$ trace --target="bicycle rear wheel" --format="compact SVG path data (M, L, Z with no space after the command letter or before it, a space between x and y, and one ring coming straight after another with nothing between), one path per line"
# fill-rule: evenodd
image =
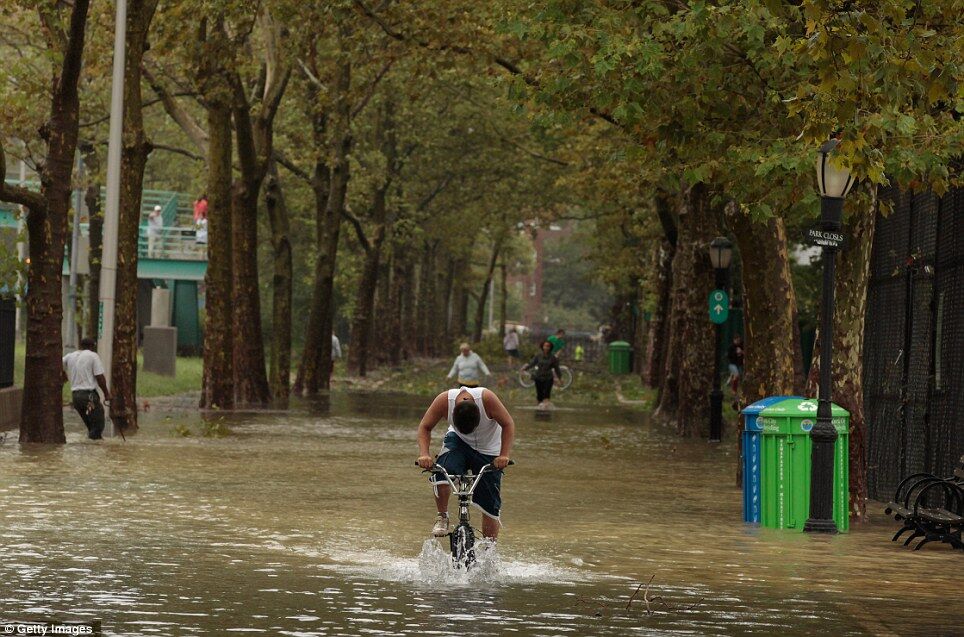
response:
M534 381L532 377L530 372L526 370L520 370L518 374L518 379L521 386L525 388L530 388L534 386Z
M474 543L474 529L468 523L462 523L454 529L450 535L450 545L454 566L459 569L463 568L467 569L475 562Z
M572 384L573 380L573 376L572 372L570 368L566 366L560 366L560 373L559 390L565 390Z

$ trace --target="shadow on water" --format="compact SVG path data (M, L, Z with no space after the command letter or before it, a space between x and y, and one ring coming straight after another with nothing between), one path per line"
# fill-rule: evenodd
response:
M914 554L888 542L892 527L881 519L839 537L815 537L748 527L740 523L740 493L731 486L736 462L734 444L684 440L632 410L599 407L545 412L512 407L518 427L514 467L504 475L503 534L485 569L468 576L451 570L443 547L427 537L434 514L426 479L413 467L415 427L431 397L398 396L385 392L337 392L311 400L292 399L292 412L195 413L159 408L143 414L140 433L127 441L84 442L82 425L69 416L68 444L57 448L0 444L0 619L57 615L71 619L102 618L107 634L140 635L229 634L229 630L268 634L467 634L514 631L524 634L813 634L887 634L891 633L952 634L962 614L946 602L960 591L960 557L938 546Z

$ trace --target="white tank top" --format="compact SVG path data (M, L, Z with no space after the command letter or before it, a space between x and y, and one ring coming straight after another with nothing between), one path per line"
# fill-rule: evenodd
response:
M484 388L469 388L463 387L459 389L452 389L448 391L448 431L456 433L467 444L482 454L494 456L498 456L501 450L501 425L487 415L483 403L483 396ZM472 433L465 435L455 429L452 417L457 398L463 391L468 392L473 398L480 411L480 423Z

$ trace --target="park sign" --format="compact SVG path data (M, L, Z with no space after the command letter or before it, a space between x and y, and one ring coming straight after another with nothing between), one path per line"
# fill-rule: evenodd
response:
M708 300L708 309L711 322L718 324L725 323L728 318L729 304L729 298L726 290L716 289L710 293Z
M825 248L839 248L843 246L845 239L845 235L840 232L828 231L815 228L809 228L806 233L807 240L813 245Z

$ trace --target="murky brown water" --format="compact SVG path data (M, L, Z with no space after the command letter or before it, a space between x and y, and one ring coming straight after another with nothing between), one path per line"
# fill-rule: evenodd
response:
M734 448L678 439L625 411L594 409L554 412L551 421L536 420L532 411L518 410L517 462L504 480L504 532L499 545L500 560L468 581L443 570L445 563L423 547L433 518L430 490L414 466L414 430L424 404L406 397L340 393L329 409L304 404L291 415L242 415L229 418L230 434L221 438L173 437L175 423L200 431L199 417L154 411L145 415L141 434L127 442L85 443L73 415L66 447L25 451L9 441L0 447L0 618L102 618L106 635L256 634L285 635L518 633L527 635L702 634L958 634L964 622L961 576L964 555L937 546L915 553L889 542L892 528L886 520L833 538L751 529L740 523L740 495L733 485ZM628 599L642 582L643 586L627 609Z

